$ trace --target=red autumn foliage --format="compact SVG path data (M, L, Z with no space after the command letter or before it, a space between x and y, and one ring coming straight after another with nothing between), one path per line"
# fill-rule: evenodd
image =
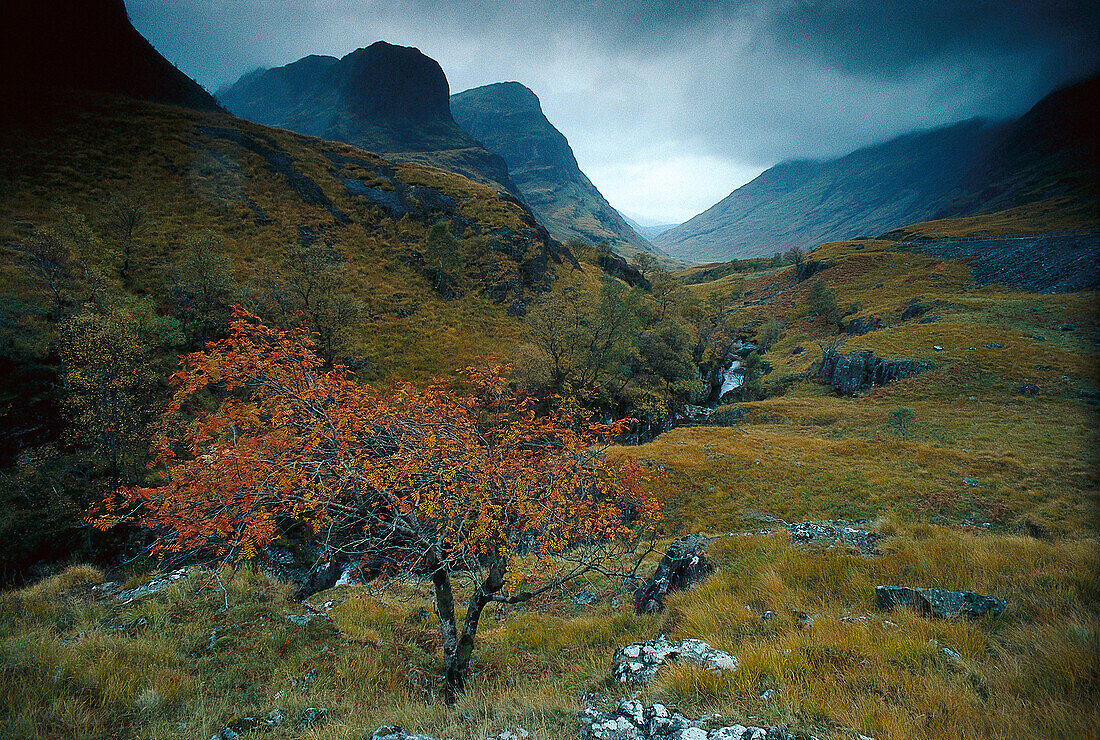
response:
M659 503L643 489L644 474L633 461L609 461L598 453L627 424L584 424L565 413L539 417L531 400L515 394L505 379L506 367L464 368L457 380L437 379L421 391L405 383L384 392L356 382L344 367L325 367L305 330L285 332L265 327L257 317L237 308L227 337L183 358L183 370L171 378L175 390L154 445L151 467L165 477L163 486L124 489L105 502L94 523L104 528L126 520L155 533L155 554L185 553L248 559L292 527L310 526L322 548L357 558L384 572L412 572L434 580L451 695L462 688L480 612L490 601L517 603L578 575L632 554L641 534L652 534ZM477 576L461 636L455 625L450 576L454 570Z

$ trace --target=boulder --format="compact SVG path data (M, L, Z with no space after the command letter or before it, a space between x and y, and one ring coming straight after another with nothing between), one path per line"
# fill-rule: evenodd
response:
M671 544L659 563L652 577L645 582L634 592L634 606L638 613L654 613L663 609L665 596L671 591L687 589L713 572L713 566L706 560L705 553L711 539L693 535L676 540Z
M619 682L639 685L649 683L663 665L681 661L687 661L701 666L709 670L737 670L738 662L731 654L711 647L701 640L689 639L673 643L668 641L663 635L654 639L621 647L614 655L612 669L612 674Z
M963 617L969 619L977 619L988 613L998 617L1006 609L1006 601L997 597L980 595L969 591L953 591L936 588L925 588L921 589L895 586L876 586L876 603L879 608L890 610L899 607L909 607L927 616L946 619Z
M370 740L438 740L431 736L410 733L398 726L379 726L371 736Z
M856 336L863 335L875 330L881 329L883 325L880 318L874 315L860 318L854 318L849 321L845 327L845 333L849 335Z
M826 350L819 365L817 374L824 382L842 395L853 396L861 391L873 386L880 386L898 379L912 375L931 366L928 363L905 359L897 360L887 360L877 357L870 351L856 352L842 355L833 350Z
M648 707L636 700L622 702L616 709L606 712L601 712L590 706L581 715L582 728L580 734L581 740L790 740L794 737L785 728L744 726L738 724L707 730L702 720L693 720L658 703Z

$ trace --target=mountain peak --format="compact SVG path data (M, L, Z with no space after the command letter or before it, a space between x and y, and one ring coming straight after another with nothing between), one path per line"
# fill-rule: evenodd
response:
M460 102L465 99L476 97L482 106L494 106L505 112L513 113L520 112L526 112L542 114L541 103L536 94L522 83L512 81L491 84L465 91L452 96L452 101Z
M370 118L416 120L452 120L449 105L449 85L440 65L414 47L403 47L379 41L371 45L351 52L339 61L339 86L351 105L357 109L357 113Z

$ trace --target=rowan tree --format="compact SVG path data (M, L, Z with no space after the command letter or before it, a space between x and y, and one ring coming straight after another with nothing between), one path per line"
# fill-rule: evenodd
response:
M598 453L626 424L590 424L577 431L577 417L535 415L534 403L510 390L502 367L464 368L457 381L438 379L422 390L405 384L383 392L354 381L347 369L324 365L305 329L285 332L263 326L257 317L236 308L228 337L183 358L184 369L172 378L175 390L153 451L153 468L163 476L163 486L123 489L106 501L95 523L104 528L122 521L133 521L153 531L158 555L189 553L248 560L290 527L310 527L321 547L354 558L383 574L412 574L432 581L443 646L447 699L452 702L465 685L481 616L487 604L518 604L594 569L606 573L623 563L637 571L639 545L652 536L658 502L642 488L643 474L633 461L611 461ZM455 618L456 577L469 589L463 624ZM191 404L193 395L213 392L218 403Z

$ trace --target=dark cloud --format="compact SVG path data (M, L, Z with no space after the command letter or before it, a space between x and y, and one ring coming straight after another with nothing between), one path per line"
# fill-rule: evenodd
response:
M664 221L680 220L704 209L762 169L783 158L831 156L914 129L942 125L973 116L1001 117L1019 113L1052 88L1100 68L1100 2L941 0L711 0L514 0L507 2L448 0L127 0L133 22L172 61L212 90L256 67L281 65L311 53L341 55L380 39L419 48L442 64L454 91L508 79L523 81L541 97L547 117L567 135L583 168L614 205Z

